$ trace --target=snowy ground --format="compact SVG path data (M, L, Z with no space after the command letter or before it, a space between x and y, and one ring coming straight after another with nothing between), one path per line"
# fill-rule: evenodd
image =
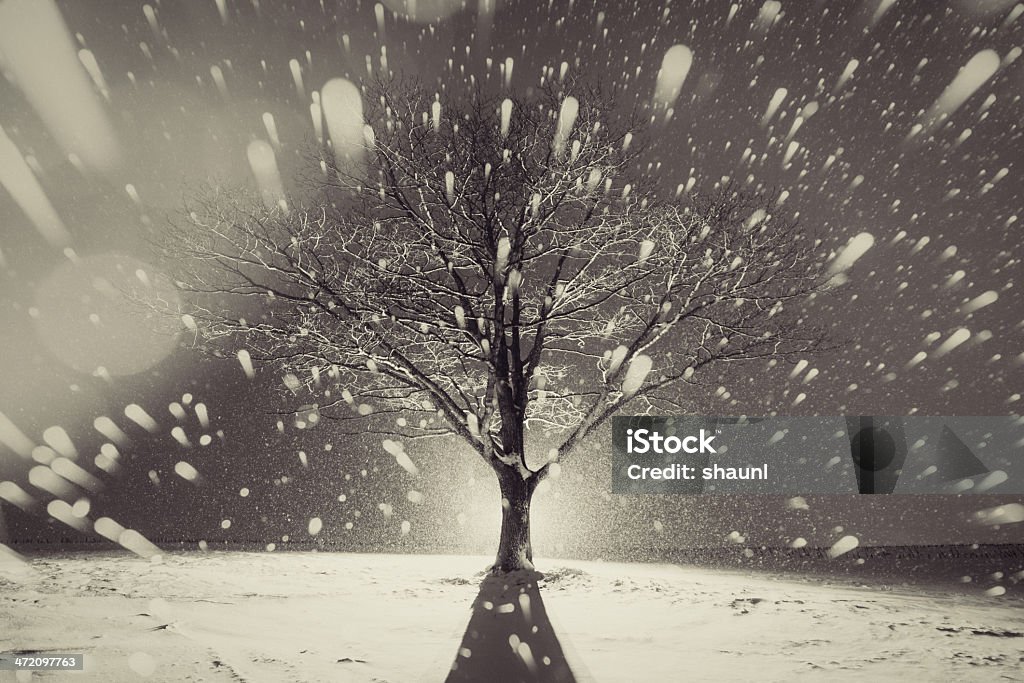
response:
M459 649L464 647L450 681L527 679L572 681L767 680L1024 680L1024 602L1015 597L823 583L821 579L643 564L541 561L549 571L538 592L527 577L518 577L520 585L484 584L478 574L487 559L468 557L285 553L197 552L166 554L160 564L113 552L34 557L27 565L0 560L0 651L83 652L86 672L36 675L37 680L138 681L155 666L149 680L218 681L444 681ZM30 679L2 671L0 681ZM503 679L494 671L519 672Z

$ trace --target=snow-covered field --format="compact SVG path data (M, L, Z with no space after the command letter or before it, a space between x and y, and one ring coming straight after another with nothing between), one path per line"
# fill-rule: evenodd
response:
M142 680L195 681L385 681L397 683L444 680L461 650L451 681L553 680L600 681L744 680L1024 680L1024 605L1019 598L825 582L820 579L658 565L539 560L548 573L538 590L528 575L512 583L480 580L486 557L293 553L190 552L166 554L158 564L116 552L33 557L27 564L0 557L0 651L84 652L86 672L39 674L30 680ZM29 680L29 676L0 671L0 680Z

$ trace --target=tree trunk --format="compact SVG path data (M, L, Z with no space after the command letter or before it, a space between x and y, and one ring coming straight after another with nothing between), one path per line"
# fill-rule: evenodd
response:
M530 538L530 505L535 485L533 480L524 480L516 471L498 472L502 501L502 524L498 551L493 569L496 573L526 569L533 569L533 556Z

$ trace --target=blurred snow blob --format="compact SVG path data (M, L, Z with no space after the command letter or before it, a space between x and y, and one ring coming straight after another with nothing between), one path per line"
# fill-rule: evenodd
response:
M133 672L140 676L148 678L154 674L157 668L155 659L149 654L142 652L135 652L129 656L128 663Z
M396 14L412 22L423 24L431 24L447 18L464 8L466 4L464 0L382 0L384 6Z

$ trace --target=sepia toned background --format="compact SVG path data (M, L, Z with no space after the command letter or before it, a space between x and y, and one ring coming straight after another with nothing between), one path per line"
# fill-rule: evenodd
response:
M322 520L319 542L349 549L490 551L500 517L497 487L473 454L441 441L408 448L422 475L412 481L375 439L337 435L328 421L299 430L280 378L263 372L249 379L235 358L205 358L190 348L189 329L129 310L118 292L139 282L172 297L154 264L150 243L203 187L257 187L246 151L254 139L270 143L284 186L297 190L306 154L323 132L316 92L329 78L405 72L435 85L442 102L477 87L529 89L565 70L610 90L624 112L653 98L663 61L670 47L684 44L693 52L670 118L659 122L649 156L668 193L710 190L726 182L784 192L786 208L832 252L867 232L871 246L845 273L847 283L808 308L845 345L798 366L746 367L683 399L699 415L1017 415L1024 373L1020 284L1021 8L1013 2L763 2L624 3L419 0L415 3L220 1L140 2L0 0L0 471L4 516L8 539L85 540L68 522L48 519L48 493L30 481L31 468L70 448L95 484L77 510L110 517L156 541L311 542L310 519ZM825 548L846 533L866 544L1020 542L1020 525L979 524L974 512L1018 499L1010 497L809 497L802 507L782 497L646 498L610 496L609 433L591 443L536 500L534 530L538 553L597 557L721 544L784 545L799 537ZM109 416L131 434L115 473L96 464L107 437L94 426L98 416ZM156 420L151 433L125 417L125 407L135 404ZM192 481L174 470L184 460L200 474Z

